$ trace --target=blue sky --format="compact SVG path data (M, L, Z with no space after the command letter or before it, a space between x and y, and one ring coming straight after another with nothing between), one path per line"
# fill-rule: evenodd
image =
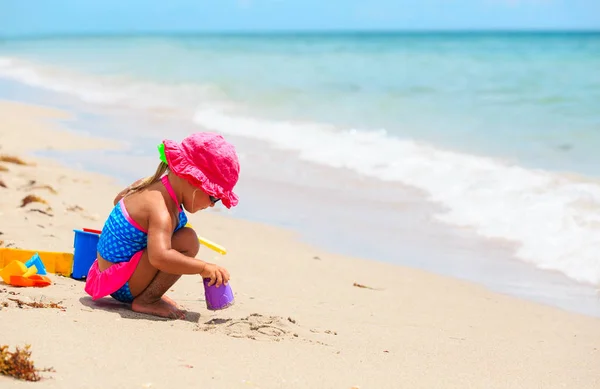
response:
M394 29L411 30L466 29L600 29L600 0L243 0L0 0L0 36L77 33L124 33L148 31L201 31L264 30Z

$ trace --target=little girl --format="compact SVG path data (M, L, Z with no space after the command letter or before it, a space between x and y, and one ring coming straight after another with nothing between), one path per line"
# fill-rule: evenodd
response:
M193 229L186 227L187 219L184 209L191 213L211 207L220 201L228 208L237 205L239 199L232 191L238 180L239 164L235 148L219 135L211 133L196 133L184 139L180 144L166 139L159 147L161 161L154 176L139 180L118 194L114 201L115 206L104 225L98 245L98 256L88 273L85 290L94 300L110 295L116 300L130 304L133 311L169 318L183 318L185 314L174 301L163 294L184 274L198 274L204 278L210 278L210 285L219 286L228 282L230 276L225 268L194 258L199 250L198 238Z

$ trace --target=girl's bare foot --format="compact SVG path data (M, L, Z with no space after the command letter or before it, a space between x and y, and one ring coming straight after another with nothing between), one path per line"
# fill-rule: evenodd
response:
M176 303L173 300L166 296L162 296L160 300L153 302L140 301L137 297L132 303L132 310L136 312L143 313L166 318L177 319L181 319L185 318L186 312L180 309Z
M163 300L172 305L176 308L180 310L181 310L181 307L172 299L166 295L163 295L162 298Z

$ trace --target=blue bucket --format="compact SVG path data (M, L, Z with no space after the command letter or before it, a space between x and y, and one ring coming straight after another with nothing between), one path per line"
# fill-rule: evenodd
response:
M84 279L87 275L91 266L96 259L97 255L97 247L100 235L95 233L88 232L80 230L74 230L75 234L74 241L74 250L73 263L72 278L77 279Z

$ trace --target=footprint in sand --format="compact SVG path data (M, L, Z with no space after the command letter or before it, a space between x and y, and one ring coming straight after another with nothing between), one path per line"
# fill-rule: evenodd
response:
M225 335L237 338L247 338L255 340L268 341L279 341L289 339L298 339L314 343L325 344L317 340L309 339L310 335L315 333L322 332L312 329L307 331L298 325L294 319L290 318L286 319L276 316L265 316L255 313L246 317L237 319L233 318L214 318L204 323L198 324L197 331L217 332L224 333Z
M198 330L214 332L220 332L232 337L241 338L248 338L256 340L265 340L278 341L288 338L293 338L298 336L287 322L280 317L274 316L265 316L255 313L243 318L238 319L228 318L215 318L198 325Z

